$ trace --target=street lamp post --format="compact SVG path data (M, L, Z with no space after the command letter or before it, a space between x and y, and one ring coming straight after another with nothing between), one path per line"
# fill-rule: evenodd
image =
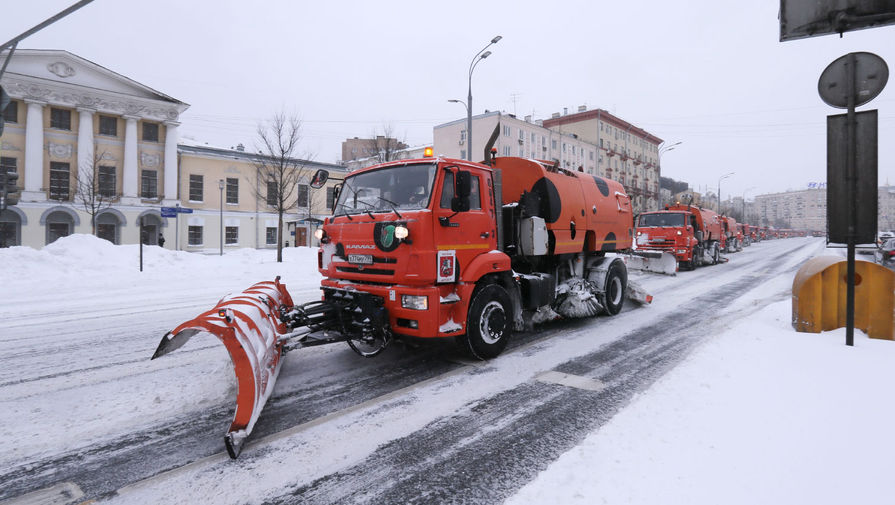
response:
M731 172L729 173L724 175L719 178L718 185L718 196L717 194L718 202L718 212L720 215L721 211L721 194L720 190L721 184L721 180L722 180L731 176L735 174L735 172Z
M658 206L657 210L661 209L662 205L661 194L661 156L669 151L674 150L676 146L680 145L684 141L679 141L669 145L661 145L665 143L664 140L660 145L657 151L657 179L659 179L659 197L657 198Z
M224 234L223 219L223 204L224 198L223 194L225 183L223 179L219 180L220 197L220 254L222 257L223 251Z
M743 223L747 221L746 213L746 209L745 196L748 191L758 188L753 186L748 188L743 192L742 202L742 208L743 210L742 215Z
M487 45L474 56L470 63L468 75L468 93L466 105L467 113L467 142L468 146L467 153L467 160L472 162L472 108L473 104L472 100L471 85L472 74L475 67L480 61L490 56L491 52L486 50L487 48L501 40L502 36L498 35L492 39L488 45ZM463 103L458 101L456 102Z

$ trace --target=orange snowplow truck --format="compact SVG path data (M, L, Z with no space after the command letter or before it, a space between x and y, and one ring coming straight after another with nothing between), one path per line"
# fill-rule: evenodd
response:
M681 268L690 269L706 264L717 264L720 260L720 251L725 247L726 239L722 231L721 217L713 211L690 205L675 204L667 207L664 211L647 212L639 215L636 231L637 250L651 251L664 251L674 254Z
M627 288L627 269L621 257L606 253L631 249L633 234L631 201L618 182L560 168L554 163L512 157L494 158L489 153L484 163L444 158L428 158L390 162L349 173L337 190L333 210L319 231L318 269L323 276L321 299L295 306L280 280L253 287L255 306L244 300L237 307L229 298L210 311L164 335L154 358L169 353L198 331L209 331L223 340L237 369L238 391L236 418L224 440L232 458L237 456L275 381L283 351L344 340L359 355L370 357L382 351L393 339L454 339L472 358L492 359L506 347L511 332L547 318L592 316L602 313L613 315L621 311ZM319 171L310 186L320 188L329 175Z

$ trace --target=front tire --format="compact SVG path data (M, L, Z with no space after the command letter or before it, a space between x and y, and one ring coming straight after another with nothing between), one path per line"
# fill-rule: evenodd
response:
M458 337L460 346L474 358L482 360L490 359L499 355L506 346L510 336L512 316L512 307L509 295L502 286L495 284L489 284L475 291L467 315L466 335Z

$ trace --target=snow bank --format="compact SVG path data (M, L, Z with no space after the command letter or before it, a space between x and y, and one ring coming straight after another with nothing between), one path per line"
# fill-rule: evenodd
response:
M872 340L857 331L855 347L845 347L844 329L818 334L797 333L790 327L791 301L777 302L705 345L577 447L569 451L506 503L511 505L553 503L572 504L617 503L642 504L670 503L707 504L803 503L826 504L851 503L890 503L895 491L890 469L895 465L895 434L889 424L895 412L890 399L895 377L895 342Z

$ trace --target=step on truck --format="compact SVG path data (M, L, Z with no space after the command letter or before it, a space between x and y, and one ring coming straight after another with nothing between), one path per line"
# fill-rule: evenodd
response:
M662 211L646 212L639 215L636 230L636 241L637 249L643 251L662 251L672 253L676 258L680 268L691 270L700 265L715 264L721 262L720 252L726 245L726 237L722 231L721 216L710 210L691 205L674 204Z
M224 441L231 458L238 455L272 389L285 351L342 341L363 357L377 356L395 339L422 341L453 339L473 359L494 359L506 346L512 332L549 318L615 315L622 309L628 287L627 270L621 256L608 253L630 250L633 237L632 204L621 183L560 168L557 163L510 157L497 158L487 149L485 163L437 157L390 162L351 172L338 187L332 212L318 231L318 269L322 275L320 299L296 305L280 280L259 283L238 295L225 297L215 308L173 329L162 338L153 359L177 349L196 333L209 332L220 338L230 352L238 382L237 407ZM310 186L320 188L329 174L319 171Z

